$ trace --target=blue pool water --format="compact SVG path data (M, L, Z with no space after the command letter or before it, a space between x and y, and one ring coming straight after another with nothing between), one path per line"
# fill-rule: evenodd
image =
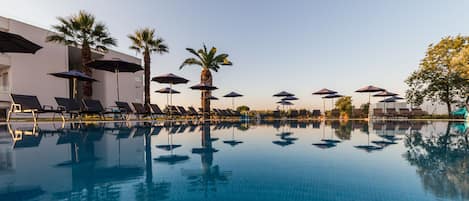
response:
M0 200L198 200L264 200L268 201L287 200L350 201L386 201L469 200L469 130L463 122L362 122L358 121L340 122L317 122L272 121L265 122L159 126L149 122L85 124L41 124L37 127L30 124L0 125Z

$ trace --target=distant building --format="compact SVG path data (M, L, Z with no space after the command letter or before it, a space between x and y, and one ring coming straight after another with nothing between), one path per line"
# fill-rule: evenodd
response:
M57 106L54 97L71 97L71 82L64 79L53 77L49 73L66 71L79 68L81 62L80 49L75 47L67 46L55 43L45 42L46 37L54 32L52 31L11 19L0 16L0 30L18 34L30 40L43 47L34 54L0 54L0 110L5 111L10 105L10 93L36 95L42 105L48 105ZM114 106L117 99L115 74L110 72L93 70L93 77L99 81L93 84L93 99L97 99L101 101L105 107ZM120 98L122 101L135 102L143 102L143 71L134 73L123 73L119 74ZM111 50L106 53L96 52L93 53L93 59L111 59L118 58L125 61L141 64L141 60L139 58L115 51ZM79 87L79 95L81 92L81 87Z

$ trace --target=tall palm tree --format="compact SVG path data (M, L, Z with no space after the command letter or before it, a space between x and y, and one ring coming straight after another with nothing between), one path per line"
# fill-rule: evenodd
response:
M109 46L116 46L116 39L112 38L109 33L105 24L96 21L95 16L85 11L79 11L79 13L66 18L62 17L57 18L60 23L51 27L57 32L47 36L46 41L49 42L54 42L70 46L81 47L81 70L91 77L92 74L91 70L85 64L92 60L91 49L95 49L96 51L107 52ZM90 98L92 95L92 87L91 82L86 82L83 86L83 94L86 98Z
M145 28L134 31L136 32L132 35L128 35L128 37L133 43L129 48L135 50L139 53L142 52L144 59L144 83L145 105L150 104L150 64L151 60L150 55L152 53L164 54L169 52L169 47L165 44L163 39L155 36L155 30L148 28Z
M202 68L201 75L201 83L209 85L212 85L212 77L211 70L218 72L221 66L232 65L232 63L228 58L229 55L224 53L216 55L217 49L214 47L212 47L209 52L204 44L203 48L196 51L190 47L185 49L196 56L194 57L188 58L181 64L180 69L187 65L197 65ZM201 102L204 118L208 118L210 113L210 98L211 92L207 91L208 92L202 92L201 97Z

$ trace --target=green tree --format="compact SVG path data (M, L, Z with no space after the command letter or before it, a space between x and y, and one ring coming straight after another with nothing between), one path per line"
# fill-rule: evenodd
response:
M456 58L461 57L461 52L467 48L469 44L469 37L457 36L455 37L445 37L440 42L435 45L431 44L428 49L424 58L420 63L419 68L410 75L405 82L409 87L406 93L406 97L409 103L416 105L420 105L425 101L431 101L446 104L448 113L448 115L451 115L451 105L461 100L469 88L469 83L465 78L469 68L461 65L457 62Z
M237 107L237 109L236 110L240 112L246 112L250 111L250 108L248 106L244 105Z
M346 115L350 116L352 112L352 100L350 96L347 96L339 98L335 104L336 108L342 113L340 114L348 114Z
M60 23L51 27L57 32L47 36L46 41L49 42L54 42L69 46L73 46L81 48L81 70L88 75L92 77L92 71L85 64L92 60L91 49L103 52L107 52L109 46L116 46L116 40L110 36L110 35L105 24L96 21L95 17L91 14L84 11L79 11L79 13L66 18L62 17L57 18ZM86 82L83 86L83 94L86 98L90 98L92 95L92 86L91 82Z
M162 38L156 36L154 29L146 28L141 29L137 30L132 34L127 36L132 42L130 48L138 52L143 54L144 64L144 91L145 103L146 105L150 103L150 74L151 74L150 70L151 66L150 67L151 60L150 55L153 53L163 54L169 52L169 49Z
M217 49L213 46L209 51L205 45L203 45L203 48L196 51L190 47L185 49L195 56L188 58L181 64L180 69L187 65L196 65L202 68L200 80L202 84L212 85L212 77L211 70L217 72L221 66L231 66L232 62L228 58L229 55L223 53L217 55ZM208 91L202 93L201 102L203 113L204 118L208 118L210 114L210 99L208 99L212 93Z

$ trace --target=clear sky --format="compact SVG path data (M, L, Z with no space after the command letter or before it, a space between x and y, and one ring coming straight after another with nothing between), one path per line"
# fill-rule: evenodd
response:
M191 54L185 51L185 47L200 48L204 42L208 46L216 46L218 50L229 54L234 66L224 68L217 73L213 73L215 85L221 88L213 93L221 99L213 103L217 107L227 107L231 105L231 100L220 97L233 90L246 95L236 100L238 104L246 104L256 109L273 109L276 101L272 94L284 90L296 94L300 100L296 102L296 108L322 108L321 98L310 94L314 91L325 87L338 91L344 95L351 95L356 105L367 101L367 95L354 93L356 89L369 84L375 85L403 95L407 86L402 82L418 65L430 43L434 43L444 36L461 34L466 36L469 31L469 1L457 0L412 0L325 0L321 1L305 0L287 0L283 1L261 0L137 0L129 1L117 0L97 1L85 0L75 1L53 0L28 1L20 0L1 0L0 15L47 28L57 23L56 16L68 16L82 9L92 13L101 21L106 23L113 37L118 38L118 45L115 49L135 56L135 53L127 48L131 44L126 35L141 27L155 28L158 34L166 40L170 48L170 54L152 56L152 76L172 72L190 79L192 84L199 82L200 68L195 66L179 70L179 64ZM188 85L174 87L183 93L174 97L174 103L184 105L199 105L199 93L189 90ZM163 95L152 94L152 101L164 104L166 99ZM152 83L152 91L166 86Z

